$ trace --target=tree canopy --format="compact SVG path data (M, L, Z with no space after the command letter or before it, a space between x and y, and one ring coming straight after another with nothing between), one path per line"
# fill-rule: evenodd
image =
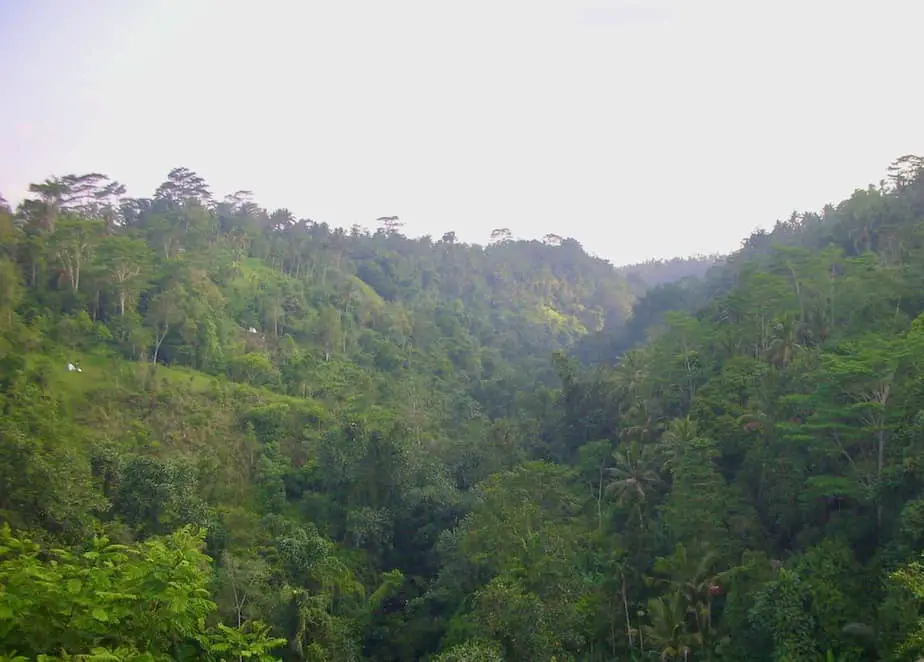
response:
M924 435L924 164L906 155L891 165L887 179L817 213L802 213L749 236L731 256L656 261L617 269L562 234L526 241L499 227L487 246L465 244L448 228L439 239L406 237L398 215L375 218L376 230L337 228L258 205L247 190L220 199L191 168L174 168L150 198L129 198L124 187L101 173L49 177L15 209L0 205L0 660L481 660L605 662L619 660L909 660L924 654L924 469L920 460Z

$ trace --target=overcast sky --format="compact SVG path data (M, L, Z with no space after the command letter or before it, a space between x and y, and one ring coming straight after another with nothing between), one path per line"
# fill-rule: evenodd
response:
M265 207L287 206L297 215L348 227L356 222L374 228L377 216L399 215L411 236L455 230L462 240L484 242L493 228L508 227L519 237L537 237L549 232L576 237L589 251L617 262L735 249L744 235L798 209L817 209L883 177L890 160L904 153L924 153L924 93L917 78L924 2L913 0L475 0L453 3L434 0L0 0L0 193L17 202L28 184L51 175L101 171L125 183L133 195L150 195L172 167L185 165L204 176L218 196L248 188Z

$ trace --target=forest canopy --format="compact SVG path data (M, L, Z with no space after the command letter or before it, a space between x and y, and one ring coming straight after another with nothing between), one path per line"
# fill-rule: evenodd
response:
M35 184L16 209L0 203L0 660L380 660L489 661L742 660L912 660L924 653L924 453L924 159L905 155L891 164L886 179L818 212L800 213L749 236L732 256L657 261L617 268L562 235L526 241L499 227L487 246L464 244L448 229L439 239L406 237L399 216L382 216L375 230L337 228L258 205L247 190L217 199L202 176L176 167L149 198L130 198L122 185L103 174L62 175Z

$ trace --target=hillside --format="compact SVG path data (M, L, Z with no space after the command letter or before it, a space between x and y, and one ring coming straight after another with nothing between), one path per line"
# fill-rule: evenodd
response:
M229 623L260 617L296 649L314 646L335 660L357 655L372 632L359 621L387 570L407 573L407 586L424 586L436 573L433 557L437 536L468 509L468 488L542 448L516 414L557 383L550 353L627 316L636 294L608 263L588 256L575 240L515 241L504 233L489 247L460 244L449 230L437 241L404 237L397 218L384 218L374 233L355 228L348 232L258 207L244 191L215 203L204 181L188 169L175 169L151 199L125 198L122 186L99 174L53 178L32 187L34 195L15 211L0 208L3 395L3 466L0 470L0 517L40 541L79 544L100 527L113 540L129 544L191 524L205 529L207 553L216 560L218 613ZM303 541L338 542L345 579L357 592L338 614L330 612L331 642L283 624L297 604L279 594L294 590L315 600L304 579L287 573L273 548L282 529ZM226 573L261 567L261 596L250 595L247 613L228 596L242 590ZM22 639L18 651L54 651L51 634L41 650Z
M33 185L31 198L0 220L0 659L205 659L518 661L703 660L905 660L924 651L922 550L924 543L920 365L924 358L924 160L906 156L891 166L888 180L816 213L801 214L744 240L740 251L722 260L678 260L618 269L587 254L575 240L514 241L501 230L487 247L402 235L399 218L383 217L376 231L337 229L259 207L245 191L216 202L201 177L176 168L150 199L126 198L124 188L103 175L64 176Z
M711 256L702 256L654 260L618 267L617 271L631 282L637 282L645 289L689 279L700 279L706 276L707 272L722 261L723 257L716 255Z

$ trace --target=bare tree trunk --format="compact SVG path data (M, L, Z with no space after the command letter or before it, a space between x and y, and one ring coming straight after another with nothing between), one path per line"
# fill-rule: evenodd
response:
M805 309L800 284L794 269L789 265L789 270L792 276L794 288L800 310L800 320L804 325L805 321Z
M877 480L881 479L884 468L887 435L885 428L886 421L885 410L890 393L890 384L887 383L879 393L879 403L883 409L878 415L877 464ZM882 508L881 499L877 499L877 527L881 527L882 521Z
M624 574L621 570L621 589L626 620L626 632L630 650L634 647L634 638L632 632L627 595L626 583Z
M165 324L163 333L156 337L155 342L155 347L153 355L153 362L156 366L159 350L168 332L169 328L169 324Z
M604 465L601 463L598 486L597 503L598 525L598 530L602 530L602 501L603 485Z

